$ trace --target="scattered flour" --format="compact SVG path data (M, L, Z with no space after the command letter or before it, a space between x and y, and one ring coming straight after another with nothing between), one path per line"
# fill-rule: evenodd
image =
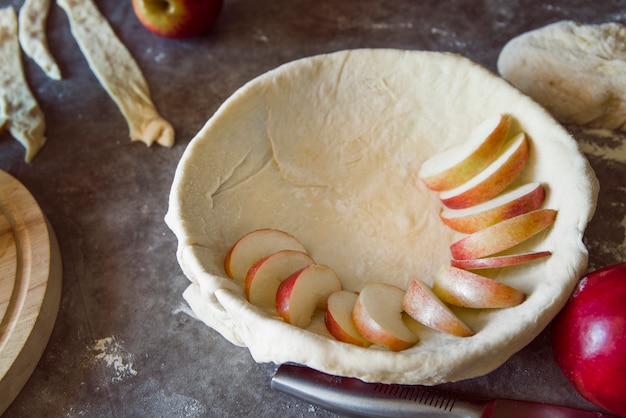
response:
M371 25L371 29L378 30L401 29L411 29L414 27L413 22L409 22L389 23L383 22L381 23L374 23Z
M584 129L585 133L589 134L591 137L583 136L577 139L581 149L585 154L600 158L605 161L615 163L619 165L626 164L626 135L622 132L618 132L606 129ZM613 259L620 260L626 252L626 215L621 220L620 227L625 232L622 243L612 241L608 242L603 239L595 239L590 242L590 247L599 252L610 255ZM612 203L611 213L626 213L626 204L623 200ZM614 190L622 195L626 194L626 186L623 185ZM594 269L599 267L592 266Z
M195 319L198 319L196 314L193 311L187 304L181 303L178 308L175 308L171 313L174 315L181 313L185 314Z
M626 164L626 141L623 135L606 129L588 129L587 132L593 135L610 139L614 144L614 146L601 145L594 141L586 140L579 141L581 148L584 153L596 156L607 160L611 160L619 163Z
M92 351L96 352L95 359L104 361L107 367L113 369L114 375L111 380L114 382L122 381L126 378L137 375L137 371L133 367L134 356L126 351L114 335L96 341L92 349Z

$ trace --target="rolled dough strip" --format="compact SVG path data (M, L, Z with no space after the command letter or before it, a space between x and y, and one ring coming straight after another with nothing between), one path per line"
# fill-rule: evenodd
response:
M20 9L18 19L19 23L18 28L18 37L22 48L26 55L33 59L46 74L51 78L57 80L61 80L61 74L58 66L49 49L46 36L46 20L50 6L50 0L26 0Z
M0 129L7 127L14 138L20 142L25 148L25 161L30 162L46 142L45 133L45 120L42 112L26 81L23 71L17 31L17 16L12 6L0 9Z
M151 100L148 85L136 62L127 49L117 37L108 23L95 5L92 0L57 0L58 5L64 9L68 16L72 33L95 75L123 114L129 126L131 141L144 141L149 147L154 141L168 148L174 144L174 130L170 123L161 117Z

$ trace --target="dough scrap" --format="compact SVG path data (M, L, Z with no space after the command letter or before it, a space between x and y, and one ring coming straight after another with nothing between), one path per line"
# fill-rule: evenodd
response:
M564 123L592 127L626 131L626 26L614 22L604 24L588 25L570 21L561 21L520 35L507 43L500 53L497 64L499 73L508 81L541 104L559 120Z
M67 14L70 22L71 31L93 72L123 114L129 126L131 141L143 141L149 146L156 142L163 146L170 147L174 144L174 130L170 123L161 117L151 100L148 85L140 69L130 53L116 35L111 27L95 5L92 0L57 0L58 5L63 8Z
M30 89L24 75L17 31L17 15L12 7L0 9L0 69L0 130L7 126L12 136L25 147L25 161L30 163L46 142L45 131L45 122L44 115Z
M182 295L199 318L234 344L248 347L256 362L297 362L330 373L380 382L434 384L475 377L492 371L537 336L565 303L578 278L584 273L588 257L581 236L595 209L598 186L593 172L571 136L542 108L499 77L461 56L436 52L364 49L344 51L297 60L257 77L232 95L189 143L177 167L165 220L178 239L177 259L191 283ZM551 191L544 204L560 212L551 230L524 244L520 251L551 249L554 255L540 263L500 271L494 276L530 295L519 307L486 311L458 310L459 316L478 333L472 337L462 338L419 328L420 343L397 354L376 345L366 349L334 340L324 327L323 314L318 310L309 329L299 329L277 319L277 313L248 304L242 287L226 277L222 262L230 246L246 232L266 226L287 231L299 239L316 262L331 266L340 276L344 289L358 291L368 282L383 282L406 289L414 276L431 283L439 266L450 261L449 244L463 235L448 228L439 220L440 200L416 179L421 165L431 155L466 138L469 128L498 113L510 114L516 122L515 129L525 131L532 144L532 155L517 184L540 180Z
M61 80L61 72L56 62L49 49L46 36L46 20L50 6L50 0L26 0L23 4L19 11L18 22L18 37L22 48L26 55L33 59L42 70L52 79L57 80Z

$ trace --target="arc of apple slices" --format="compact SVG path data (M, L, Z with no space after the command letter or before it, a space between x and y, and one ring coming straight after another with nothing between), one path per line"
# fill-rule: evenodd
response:
M325 324L327 329L334 338L340 341L363 347L369 347L372 343L362 336L354 324L352 314L358 298L358 294L347 290L341 290L331 294L328 299L325 314Z
M527 296L522 292L506 284L469 271L449 266L443 266L436 275L432 289L435 294L444 302L457 306L478 309L488 309L512 307L521 304Z
M325 265L312 264L295 273L290 276L279 285L276 295L276 308L278 313L286 322L301 328L306 328L311 324L313 314L316 309L325 309L327 304L328 297L333 293L342 289L341 282L335 271L329 267Z
M453 189L440 192L439 197L444 205L453 209L461 209L480 204L498 195L514 181L524 168L528 158L529 146L524 132L518 134L506 143L497 158L482 171L465 183Z
M224 260L224 267L226 275L232 279L244 284L250 268L258 261L270 255L283 250L292 250L306 253L306 250L301 242L292 235L284 231L270 228L260 228L247 233L237 240L234 245L230 248Z
M64 9L68 16L72 33L94 74L118 107L129 125L130 137L131 141L142 141L149 146L156 142L163 146L170 147L174 142L174 130L170 123L161 117L151 100L148 85L140 69L130 53L115 34L111 27L91 0L57 0L58 4Z
M433 292L432 288L421 280L416 278L412 282L404 295L402 302L402 307L407 314L417 321L428 327L460 337L468 337L474 335L473 330L467 325Z
M507 115L497 115L484 121L471 131L467 140L459 144L450 147L426 160L422 165L419 172L419 176L427 187L436 191L452 189L461 185L477 174L496 158L509 133L511 122L511 117Z
M396 286L382 283L368 283L360 292L352 313L352 318L355 325L360 334L372 343L384 346L393 351L401 351L414 345L419 339L417 335L407 327L403 320L402 313L402 302L405 292Z
M314 260L307 254L301 251L287 250L282 250L261 259L252 265L248 271L245 281L245 290L246 296L249 302L257 306L267 309L275 309L276 305L276 296L277 290L281 283L295 272L300 270L309 265L314 264Z
M550 226L556 219L557 211L552 209L538 209L498 223L467 236L457 241L450 246L450 250L453 258L459 260L476 259L489 256L506 250L519 244Z
M19 16L18 35L19 41L25 54L34 60L41 69L51 78L57 80L61 80L61 72L49 49L46 36L46 20L50 6L50 0L26 0L23 4L19 11Z
M25 147L25 161L30 162L46 142L45 131L45 117L30 89L24 76L17 31L18 22L15 11L12 7L0 8L0 130L7 127L14 138Z
M481 204L462 209L455 209L445 208L440 212L440 217L444 223L454 230L464 233L470 234L490 226L499 222L533 210L539 209L543 203L545 198L545 192L543 186L538 181L520 186L487 201Z
M460 260L452 259L450 265L459 268L466 270L475 270L497 268L508 267L537 260L548 257L552 254L551 251L537 251L517 254L471 259Z

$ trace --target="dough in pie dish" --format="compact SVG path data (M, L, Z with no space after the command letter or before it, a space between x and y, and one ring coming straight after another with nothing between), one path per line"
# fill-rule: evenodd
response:
M175 172L166 221L178 239L177 260L191 283L183 295L196 315L234 344L247 347L257 362L297 362L328 373L374 381L431 385L479 376L495 369L539 334L563 305L587 266L587 251L582 242L583 232L594 212L598 185L593 171L569 134L541 107L500 78L464 57L447 53L382 49L359 49L314 56L287 63L248 82L228 98L188 145ZM437 194L430 191L416 178L422 162L441 149L465 140L470 129L497 112L513 116L516 130L525 130L531 142L530 161L517 182L541 181L548 192L544 206L560 211L552 228L526 242L520 250L550 249L553 256L538 263L504 269L493 275L529 294L527 300L517 307L498 310L454 309L477 332L473 337L461 338L423 328L418 329L420 341L411 348L397 353L378 346L363 348L335 341L325 329L321 311L307 330L284 323L277 314L248 304L241 286L227 277L222 264L229 247L242 235L257 228L278 228L299 238L316 261L335 268L347 290L359 291L367 282L386 282L406 289L414 276L431 284L438 267L450 261L449 245L463 235L446 227L439 219L440 204Z

